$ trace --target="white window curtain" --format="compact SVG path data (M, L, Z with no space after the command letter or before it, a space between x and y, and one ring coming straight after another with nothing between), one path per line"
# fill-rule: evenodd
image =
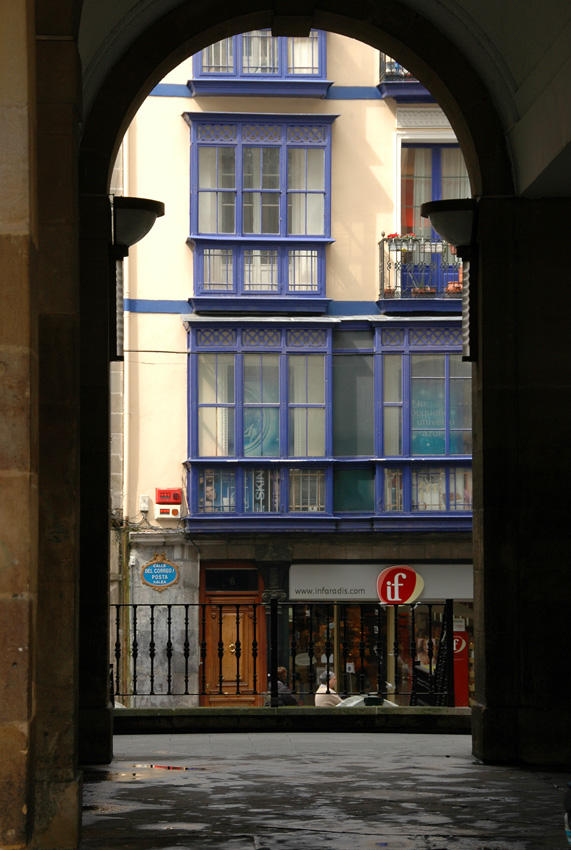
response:
M311 33L309 37L290 37L288 40L288 74L294 74L305 75L316 74L319 72L318 51L318 38L317 33Z
M243 74L274 74L278 72L277 59L277 39L272 37L270 31L258 30L243 34L242 40L242 50Z

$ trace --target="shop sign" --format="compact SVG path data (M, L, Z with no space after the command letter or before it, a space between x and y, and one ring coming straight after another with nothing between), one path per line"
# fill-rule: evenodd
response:
M455 706L467 706L469 703L469 665L468 644L469 636L467 631L458 631L454 629L454 680L455 702Z
M290 566L289 581L289 598L293 601L355 603L378 602L377 580L380 572L385 570L385 565L378 563L354 562L325 562L313 563L295 562ZM472 565L464 563L424 563L415 565L415 574L422 578L424 585L421 600L441 600L447 598L473 600L473 584Z
M179 572L177 566L167 561L163 556L155 555L154 559L143 566L141 572L141 578L143 583L158 591L163 591L177 582L179 577Z
M408 604L414 602L422 593L424 586L423 578L409 566L400 565L386 568L379 575L377 581L377 590L380 601L384 604Z

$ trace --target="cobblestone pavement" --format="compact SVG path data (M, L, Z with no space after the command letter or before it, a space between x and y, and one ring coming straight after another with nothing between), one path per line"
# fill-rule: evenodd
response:
M115 759L109 767L85 768L83 850L219 850L378 850L563 850L567 845L563 825L562 800L568 774L481 765L472 758L469 735L297 733L281 734L245 734L122 736L115 737Z

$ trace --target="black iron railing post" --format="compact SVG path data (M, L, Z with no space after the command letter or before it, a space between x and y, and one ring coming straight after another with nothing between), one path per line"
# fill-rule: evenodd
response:
M277 707L279 703L278 696L278 680L277 676L278 658L278 599L274 597L270 601L270 703L271 707Z

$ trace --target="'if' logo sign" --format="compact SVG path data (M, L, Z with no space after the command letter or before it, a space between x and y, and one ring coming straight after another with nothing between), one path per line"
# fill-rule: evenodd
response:
M381 572L377 580L377 590L380 601L384 604L405 604L414 602L422 593L424 586L424 582L421 576L410 567L401 565L388 567Z

